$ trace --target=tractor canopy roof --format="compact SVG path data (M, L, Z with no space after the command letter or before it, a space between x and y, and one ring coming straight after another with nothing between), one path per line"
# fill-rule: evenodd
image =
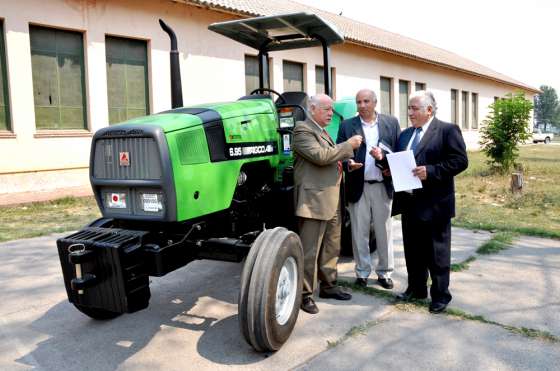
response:
M315 14L303 12L245 19L210 24L208 28L213 31L263 52L283 50L321 46L321 39L328 45L344 42L344 37L336 28Z

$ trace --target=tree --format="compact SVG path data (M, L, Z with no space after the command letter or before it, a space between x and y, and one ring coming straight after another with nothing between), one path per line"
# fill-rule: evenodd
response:
M546 132L548 127L549 126L560 126L560 103L559 105L557 94L554 88L544 85L540 86L541 93L536 96L535 103L535 118L538 125L543 125Z
M525 98L523 92L518 92L514 94L507 94L505 98L498 100L489 106L490 110L489 114L483 122L485 125L480 129L481 135L480 143L483 151L489 159L486 161L489 165L496 168L503 173L505 173L512 169L519 154L518 144L523 142L530 137L529 126L530 115L533 105L530 101Z

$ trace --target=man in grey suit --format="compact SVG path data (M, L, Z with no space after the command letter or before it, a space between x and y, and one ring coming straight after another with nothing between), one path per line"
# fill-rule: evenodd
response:
M393 193L393 188L390 176L384 176L383 172L387 166L386 160L382 161L382 150L378 147L381 143L393 152L401 129L395 117L377 113L375 109L377 101L376 94L370 89L361 89L356 96L356 102L359 116L343 121L339 129L337 142L344 142L350 137L357 134L363 136L364 140L359 148L354 150L353 158L345 164L346 177L345 181L346 197L349 204L349 209L351 224L353 253L355 262L356 284L363 287L367 287L367 280L372 270L372 260L369 247L370 229L372 224L375 235L378 259L378 263L375 270L378 277L378 282L384 289L393 289L391 275L394 269L394 260L391 209Z
M304 253L304 274L301 309L312 314L318 313L318 309L312 297L318 279L320 283L319 297L341 300L350 300L352 296L336 285L337 273L337 263L340 250L341 221L340 216L340 199L342 175L342 161L353 156L353 150L361 144L362 138L358 135L353 136L343 143L336 144L325 129L333 116L332 100L328 95L318 94L309 100L310 117L303 121L297 122L293 132L292 148L294 152L295 212L299 219L299 231Z

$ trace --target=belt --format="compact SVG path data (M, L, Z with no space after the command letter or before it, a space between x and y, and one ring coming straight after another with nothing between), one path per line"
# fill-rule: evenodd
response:
M364 180L365 183L372 184L383 183L383 181L381 180Z

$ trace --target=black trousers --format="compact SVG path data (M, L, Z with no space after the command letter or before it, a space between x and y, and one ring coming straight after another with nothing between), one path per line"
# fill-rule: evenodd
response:
M408 290L418 297L427 297L428 273L432 280L430 295L433 303L449 303L452 297L449 291L451 242L451 219L435 221L422 221L406 213L402 213L402 227L405 258L408 275Z

